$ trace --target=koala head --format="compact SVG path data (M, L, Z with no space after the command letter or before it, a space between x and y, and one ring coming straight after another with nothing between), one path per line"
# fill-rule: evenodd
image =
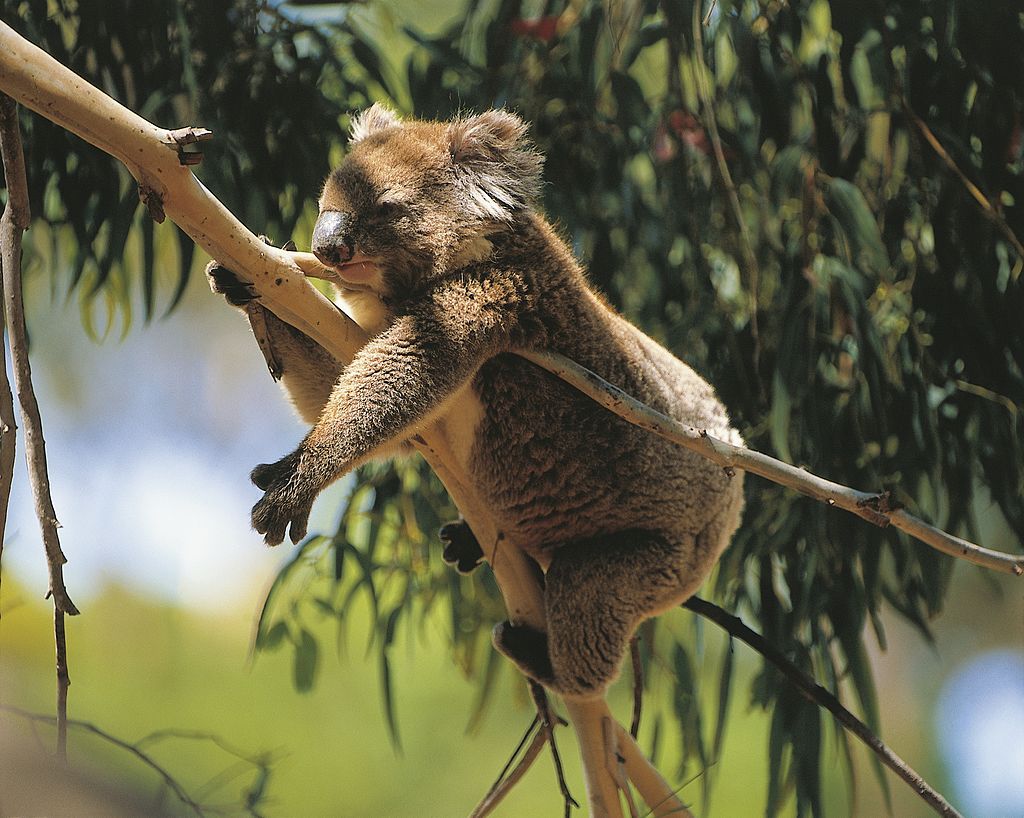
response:
M526 125L515 115L498 109L448 122L404 121L378 103L357 117L352 126L349 155L326 179L319 205L320 213L312 238L312 251L347 287L373 291L385 299L400 298L433 279L485 256L492 250L488 236L513 227L516 220L532 206L540 190L542 159L526 139Z

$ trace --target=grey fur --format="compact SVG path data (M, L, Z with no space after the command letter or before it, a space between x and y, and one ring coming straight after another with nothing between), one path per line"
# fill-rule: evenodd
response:
M543 348L567 355L656 409L729 442L742 442L713 391L694 371L622 318L591 290L575 258L533 205L539 186L540 158L526 141L524 124L511 113L495 111L446 123L405 121L373 109L358 120L351 154L326 182L319 207L345 214L356 248L379 266L373 286L385 310L380 328L340 375L313 428L296 451L276 463L257 467L252 478L266 493L253 510L253 524L271 544L304 536L312 499L330 482L433 421L472 426L465 464L509 541L520 544L546 572L547 637L507 625L496 630L495 643L526 671L561 694L580 697L600 695L616 675L631 634L642 620L678 605L698 589L739 524L743 479L612 415L557 378L508 352ZM316 368L335 373L314 350L305 366L290 360L302 351L291 342L284 360L285 382L297 404L309 410L323 387ZM468 384L480 405L479 419L446 415L446 398ZM382 197L402 204L381 210Z

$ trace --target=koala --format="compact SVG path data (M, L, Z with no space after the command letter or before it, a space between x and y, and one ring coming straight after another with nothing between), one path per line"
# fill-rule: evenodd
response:
M538 208L543 160L528 139L524 121L498 109L445 122L406 120L377 104L354 119L348 155L325 181L310 249L337 278L340 303L372 337L345 368L302 333L266 315L284 386L311 429L294 453L252 470L252 481L265 493L252 510L252 525L271 545L304 537L313 500L331 482L372 458L393 452L421 429L443 421L464 472L475 482L507 540L524 549L544 571L547 634L506 622L495 629L494 644L532 678L566 697L600 696L616 676L637 624L681 603L698 589L739 524L743 501L742 478L617 417L554 376L516 355L514 351L546 350L563 353L663 414L734 444L743 443L711 386L681 361L618 314L589 284L580 264ZM448 558L471 571L482 555L468 527L447 528ZM239 307L255 296L215 263L210 272L212 286ZM456 394L462 396L459 413L449 410Z

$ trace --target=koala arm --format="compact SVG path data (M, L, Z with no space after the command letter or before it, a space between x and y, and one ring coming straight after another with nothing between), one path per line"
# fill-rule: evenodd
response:
M266 493L253 509L253 525L271 545L281 542L288 527L293 543L305 536L307 520L313 500L326 486L395 441L405 439L432 418L450 396L468 381L484 361L507 347L512 312L503 298L495 299L481 283L458 280L441 285L412 310L396 317L389 327L365 345L342 372L317 423L295 451L276 463L258 466L252 473L253 482Z
M268 310L260 307L265 316L264 320L273 352L279 365L277 376L289 399L302 420L311 425L316 423L329 399L342 370L342 365L320 345L300 331L280 319Z

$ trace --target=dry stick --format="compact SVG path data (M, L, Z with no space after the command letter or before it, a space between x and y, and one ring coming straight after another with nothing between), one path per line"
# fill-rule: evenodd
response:
M740 469L753 473L826 503L846 510L880 527L891 525L942 552L991 569L1020 576L1024 573L1024 557L988 549L947 533L926 523L897 506L887 493L862 492L825 479L761 453L721 441L696 428L685 426L645 405L591 371L573 361L555 353L516 351L518 355L555 374L606 408L633 424L653 432L718 464L727 470Z
M57 521L50 492L42 424L32 382L23 304L21 266L21 238L30 221L27 184L16 107L8 96L0 100L3 110L0 145L8 190L8 202L0 223L0 242L2 246L2 279L6 321L10 338L12 363L25 432L26 458L49 571L49 587L47 596L53 598L57 688L56 697L58 735L57 754L62 763L67 761L67 698L70 681L68 673L64 616L80 613L67 593L63 578L63 564L67 561L60 547Z
M542 732L544 732L551 750L558 786L563 799L566 818L570 815L572 807L579 808L579 804L572 795L567 784L561 759L557 746L554 732L555 722L544 687L533 679L528 679L529 690L539 718Z
M540 720L535 718L525 735L491 788L468 818L484 818L491 813L525 774L539 755L548 737L543 729L534 730L540 726ZM530 738L531 732L534 736L523 756L510 772L508 772L515 758Z
M939 157L956 176L979 205L983 214L997 226L1014 249L1018 258L1014 268L1016 276L1024 265L1024 246L990 199L971 181L928 126L911 107L900 88L898 91L901 103L906 115L917 128L925 140Z
M862 741L892 770L940 815L950 818L962 818L959 812L953 807L915 771L900 758L830 692L817 683L793 663L776 647L746 625L737 617L730 614L719 607L698 597L691 597L683 606L717 624L733 636L744 642L773 664L812 702L832 713L839 722Z
M694 2L692 24L694 44L696 87L710 138L717 166L740 237L740 243L747 271L750 290L750 311L751 333L754 344L754 373L758 372L758 360L760 356L760 344L758 322L759 265L742 211L735 185L725 157L714 111L714 101L708 85L708 70L703 57L703 36L699 2ZM708 12L709 20L714 6Z
M6 365L6 336L4 330L3 310L0 310L0 412L0 583L2 583L2 556L16 452L17 428L11 388ZM0 247L0 271L7 262L3 259L14 254L14 243L28 224L30 216L19 197L12 201L9 196L0 225L0 244L6 247L8 229L12 230L10 245L12 249L10 255ZM6 180L18 176L17 163L24 163L21 151L6 152L1 148L7 140L5 134L16 133L18 129L16 104L10 98L0 94L0 151L5 161L8 155L15 166L4 166ZM0 275L0 300L2 300L2 275ZM8 219L12 225L8 228Z
M205 814L200 804L190 797L184 787L163 767L137 745L116 737L91 723L77 720L71 720L66 723L73 727L87 731L133 755L159 775L162 780L180 802L200 817ZM38 722L51 723L56 722L53 717L31 712L12 706L0 705L0 711L5 711L34 723Z

